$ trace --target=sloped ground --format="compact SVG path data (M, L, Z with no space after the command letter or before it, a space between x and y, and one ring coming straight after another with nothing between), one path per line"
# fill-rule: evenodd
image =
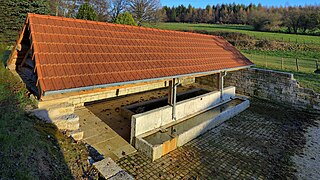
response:
M27 97L26 90L18 80L7 70L0 63L0 179L75 179L90 178L95 179L99 176L95 169L91 166L87 160L88 156L87 150L84 144L76 143L57 130L55 126L41 122L35 118L30 116L26 113L25 109L31 108L32 104Z
M297 166L293 160L293 156L299 154L303 154L306 143L306 139L305 134L309 128L314 128L318 127L316 120L318 116L299 111L261 100L253 99L250 108L216 128L211 130L200 137L190 142L186 145L172 152L160 159L154 162L150 162L143 154L137 153L126 158L120 159L117 163L131 174L138 179L210 179L224 178L227 179L283 179L288 178L290 179L298 177ZM320 169L320 163L315 163L316 169ZM308 179L314 178L311 174Z

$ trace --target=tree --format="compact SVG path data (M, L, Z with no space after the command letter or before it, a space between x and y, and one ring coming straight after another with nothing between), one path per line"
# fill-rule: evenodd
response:
M83 0L49 0L50 10L51 8L52 15L58 16L71 17L75 17L77 11L80 5L83 4Z
M214 22L213 18L214 20L213 11L213 10L211 6L209 4L208 6L207 4L206 9L204 12L204 22L207 23L212 23Z
M0 0L0 22L1 26L0 31L0 37L3 37L0 39L1 43L14 43L25 21L28 12L29 13L45 14L49 14L51 13L49 3L45 0L36 0L32 1L26 0L18 0L2 1Z
M76 15L76 18L79 19L91 20L95 20L97 19L97 15L96 12L95 12L93 7L88 4L90 3L85 3L81 5Z
M101 21L105 22L109 20L110 18L109 12L108 11L110 7L110 1L108 0L91 0L90 3L90 4L94 9L97 14L97 21Z
M253 26L255 30L264 31L268 25L269 23L270 25L270 20L267 13L266 9L263 8L261 4L260 5L259 3L257 8L252 8L250 12L250 14L248 18L248 23Z
M283 25L287 27L289 32L292 33L290 32L298 33L299 26L300 10L296 8L290 7L289 7L287 11L284 13L283 20Z
M110 0L110 9L109 13L111 17L111 21L113 21L114 22L116 18L117 18L119 14L123 13L123 11L127 9L128 5L128 0Z
M125 12L125 13L118 15L118 16L115 20L114 22L118 24L124 24L128 25L137 26L137 24L132 16L129 12Z
M299 21L298 25L300 29L301 29L304 34L307 30L312 31L313 31L320 27L319 26L320 9L318 9L314 7L306 7L305 9L304 7L300 14Z
M156 14L157 16L158 11L160 11L160 4L159 0L130 0L129 3L129 10L132 14L135 20L137 21L138 25L141 25L142 22L153 22L160 21L158 20Z

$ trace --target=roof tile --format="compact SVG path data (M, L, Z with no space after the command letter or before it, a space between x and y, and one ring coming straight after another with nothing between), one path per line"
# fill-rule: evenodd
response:
M30 25L35 51L39 80L43 91L50 91L113 83L172 76L223 69L248 66L253 64L225 40L219 37L199 34L169 31L138 27L127 26L57 17L29 14Z

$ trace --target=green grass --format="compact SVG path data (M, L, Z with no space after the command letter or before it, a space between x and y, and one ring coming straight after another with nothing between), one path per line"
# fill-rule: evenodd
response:
M5 69L2 63L0 63L0 179L79 179L84 177L91 172L87 161L88 153L84 144L77 144L57 130L54 125L42 122L26 113L25 109L33 106L32 102L26 96L27 91L19 80L12 73ZM3 57L3 50L0 56Z
M296 58L301 59L314 61L318 59L319 61L320 59L320 52L315 51L301 50L297 51L281 50L259 50L245 49L240 51L249 54L263 55L276 57L281 58L290 58L294 59Z
M275 56L268 56L264 55L254 54L243 53L243 54L258 66L266 68L282 70L289 71L293 71L293 72L297 71L296 60L295 58L283 58ZM309 73L313 74L316 69L316 59L299 59L298 57L298 62L299 72Z
M210 32L213 31L218 31L237 32L247 34L255 37L258 39L264 39L282 41L287 42L308 43L320 45L320 36L304 35L288 34L284 33L266 32L254 31L252 27L253 26L241 25L230 25L208 24L200 24L178 23L159 23L157 24L146 24L143 26L162 29L175 30L186 30L190 31L197 30L205 30Z

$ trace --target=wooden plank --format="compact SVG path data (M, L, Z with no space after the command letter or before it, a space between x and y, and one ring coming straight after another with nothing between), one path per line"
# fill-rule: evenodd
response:
M16 49L21 42L23 38L26 27L26 25L25 23L20 33L20 35L17 41L16 40L16 44L12 50L10 56L8 60L7 65L11 65L12 61L13 62L12 60L14 59L15 55L17 55L17 51Z

